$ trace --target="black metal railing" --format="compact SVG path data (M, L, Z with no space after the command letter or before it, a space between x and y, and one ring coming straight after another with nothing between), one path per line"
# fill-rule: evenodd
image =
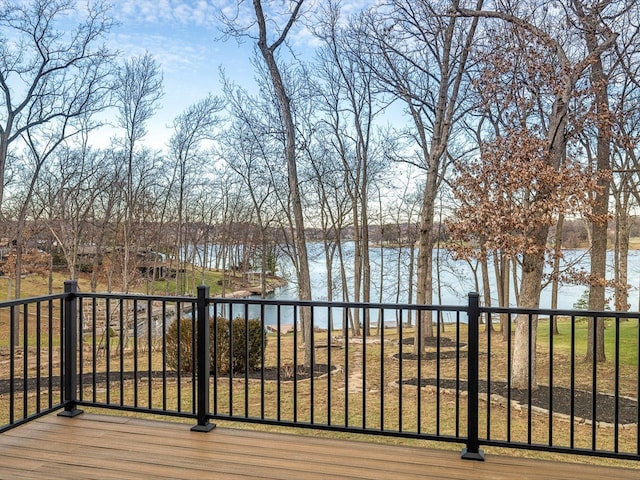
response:
M481 366L478 384L482 390L481 398L485 399L484 419L480 424L480 443L485 445L523 448L564 453L581 454L638 460L640 456L640 410L638 406L640 395L640 333L638 312L607 312L541 309L534 311L519 309L480 308L480 313L495 325L502 316L507 338L513 338L519 322L529 330L537 333L537 341L525 341L525 353L526 383L524 387L515 384L513 368L515 353L514 341L503 342L499 335L482 336L479 347L486 352L493 352ZM597 335L592 335L594 325L603 329L604 339L600 350ZM598 350L602 351L607 359L598 360ZM532 383L532 378L537 378L537 385ZM593 354L587 356L588 346ZM538 375L531 375L535 367Z
M0 432L60 409L65 403L63 389L64 383L62 362L65 357L64 346L62 337L64 304L66 296L61 294L50 296L3 302L0 303L0 322L3 332L0 343Z
M477 294L470 294L467 306L402 305L211 298L207 287L199 287L197 297L78 293L74 282L67 282L64 294L0 303L0 324L8 325L8 339L0 375L0 431L62 408L62 415L77 415L84 406L194 418L194 430L209 431L215 420L229 420L325 430L436 440L464 444L463 458L482 460L482 446L512 447L640 460L639 359L640 339L638 313L508 309L481 307ZM584 360L588 343L597 352L600 344L588 334L591 324L606 325L604 347L607 361Z

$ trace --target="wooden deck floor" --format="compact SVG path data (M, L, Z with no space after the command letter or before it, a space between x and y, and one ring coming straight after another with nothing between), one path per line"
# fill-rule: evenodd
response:
M138 479L309 479L472 479L476 480L523 479L640 479L640 470L610 468L489 455L485 462L463 461L457 452L339 440L314 437L218 428L209 433L190 432L188 425L103 415L84 414L70 419L51 415L4 433L0 435L0 478L5 479Z

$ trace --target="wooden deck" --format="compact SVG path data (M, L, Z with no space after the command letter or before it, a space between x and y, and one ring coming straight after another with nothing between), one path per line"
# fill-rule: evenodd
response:
M457 452L339 440L314 437L218 428L209 433L191 432L188 425L105 415L84 414L74 418L63 418L52 415L0 434L0 479L81 479L85 478L106 479L296 479L472 479L476 480L523 479L640 479L640 470L621 469L488 455L485 462L463 461Z

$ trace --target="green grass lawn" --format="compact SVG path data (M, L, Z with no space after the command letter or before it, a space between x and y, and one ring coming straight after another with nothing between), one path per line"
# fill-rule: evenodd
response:
M619 344L620 366L638 366L639 333L637 321L619 321ZM559 335L555 335L553 339L554 351L560 353L571 354L571 323L569 319L558 320ZM575 354L581 356L586 353L587 346L588 326L588 320L576 319L575 330ZM608 318L605 322L605 353L608 362L613 362L615 355L616 322ZM549 342L549 324L548 320L540 320L538 330L538 347L548 348Z
M223 272L214 270L206 270L188 271L181 273L175 278L160 279L148 282L145 289L141 289L143 293L166 295L182 294L186 292L187 294L196 296L196 287L202 284L210 286L210 290L212 295L218 294L222 288L220 284L223 277Z

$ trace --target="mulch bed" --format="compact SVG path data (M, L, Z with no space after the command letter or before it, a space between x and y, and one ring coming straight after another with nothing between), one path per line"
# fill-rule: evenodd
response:
M310 369L299 364L294 376L294 370L292 365L282 365L280 369L280 381L306 380L312 377ZM267 381L273 381L278 380L278 369L274 367L264 368L264 378L260 370L248 372L247 378L254 380L263 378ZM85 373L77 379L83 386L90 385L94 382L98 385L104 385L107 381L106 373L98 372L95 376L91 373ZM56 389L60 387L60 376L50 378L46 377L40 377L40 387ZM327 374L329 370L328 364L316 364L312 374L314 378ZM18 394L24 392L24 378L15 378L13 384L14 392ZM10 393L11 385L9 379L1 379L0 384L0 395ZM35 391L38 385L36 379L29 379L27 383L27 391ZM110 382L120 382L120 371L110 371ZM149 376L149 371L137 371L137 380L147 380ZM122 381L129 381L135 379L134 372L123 372ZM152 371L151 375L152 379L160 380L164 377L161 371ZM177 378L177 374L173 372L166 372L165 377L169 379ZM245 379L245 373L235 373L232 378L239 379ZM186 379L190 378L192 373L181 373L181 378ZM228 375L219 375L218 378L228 378ZM332 366L331 370L335 371L336 367Z
M447 337L440 337L440 348L461 348L467 345L464 343L457 343L453 340ZM424 343L425 347L432 347L434 348L438 346L438 341L437 337L428 337L424 339ZM404 338L401 340L402 345L415 345L415 337L410 337L408 338Z
M458 358L462 359L467 357L467 352L465 351L455 352L457 351L442 351L441 349L440 353L436 352L426 352L421 355L422 360L434 360L439 357L441 360L450 359L455 359L457 358L456 354L458 354ZM417 361L419 356L413 353L406 352L402 352L401 356L403 360ZM393 358L398 359L400 358L400 353L393 354Z
M421 360L434 360L439 357L441 360L461 358L466 358L467 354L466 350L459 350L467 345L464 343L459 343L447 337L441 337L438 344L438 337L429 337L424 340L424 348L436 349L440 348L439 356L437 351L429 351L422 353ZM417 361L419 357L414 352L403 351L392 356L398 360L401 355L402 360ZM414 345L416 341L414 337L401 339L402 345Z
M596 393L596 422L615 423L615 396ZM592 420L593 397L590 392L575 390L573 396L574 418ZM632 424L637 422L638 410L638 400L622 397L618 398L618 423L623 424ZM552 409L554 413L571 415L572 394L570 389L554 385ZM283 365L280 369L280 381L305 380L311 378L312 372L303 365L298 365L294 375L293 365ZM549 410L551 389L547 386L541 384L531 397L531 405L545 410ZM250 379L278 380L278 369L273 367L247 373ZM495 381L490 383L490 393L507 399L508 387L507 382ZM511 399L523 405L529 405L529 390L511 389ZM329 370L328 364L316 364L312 374L314 378L327 374ZM458 386L454 379L440 379L439 388L455 390ZM9 379L0 380L0 394L9 393L10 387ZM420 381L420 387L436 386L436 378L425 378ZM84 385L90 385L94 380L92 373L85 373L80 380ZM13 386L16 393L22 392L24 388L22 379L16 378ZM95 378L96 384L106 384L106 373L96 373ZM486 380L479 380L479 393L487 393L488 384ZM111 383L120 381L120 372L110 372ZM419 383L417 378L404 380L402 384L415 386ZM124 372L122 377L125 381L134 379L133 372ZM138 371L138 379L149 379L149 373L145 371ZM60 377L52 377L51 388L59 387ZM49 387L49 378L40 378L40 387ZM460 380L459 388L462 392L467 390L467 380ZM27 390L33 391L36 387L36 380L29 380ZM162 373L153 371L151 375L153 379L162 379ZM236 373L233 378L240 379L245 378L245 373ZM176 373L166 373L167 378L176 378ZM186 373L181 376L188 379L191 375ZM332 365L331 370L335 371L336 367ZM466 352L460 352L461 356Z
M596 393L596 421L614 424L615 420L615 397L608 394ZM590 392L575 390L573 396L574 418L582 418L592 421L592 413L593 397ZM552 406L553 412L567 415L571 415L572 394L570 389L558 386L554 386L552 390L553 400ZM638 408L638 400L619 397L618 414L618 424L632 424L637 422ZM541 384L531 397L531 405L542 409L549 410L550 404L550 388ZM490 384L490 395L496 394L506 399L508 391L508 386L506 382L495 381ZM529 405L529 394L528 390L511 389L511 399L523 405ZM456 390L457 386L456 381L451 379L441 379L439 383L440 388ZM420 386L436 386L436 378L421 379ZM479 393L487 393L488 382L484 380L479 380ZM419 383L417 378L404 380L402 384L415 386ZM462 392L467 390L467 381L460 380L459 387Z
M284 381L305 380L311 378L312 374L310 369L302 365L298 365L297 369L294 376L294 370L293 365L283 365L280 369L280 381ZM269 367L264 369L264 379L268 381L274 381L278 380L278 369L274 367ZM329 366L326 364L314 364L313 377L315 378L327 374L329 371ZM256 371L249 372L249 379L259 379L263 378L261 369ZM239 378L244 378L244 374L235 374L234 377ZM331 371L335 371L336 367L332 366Z

